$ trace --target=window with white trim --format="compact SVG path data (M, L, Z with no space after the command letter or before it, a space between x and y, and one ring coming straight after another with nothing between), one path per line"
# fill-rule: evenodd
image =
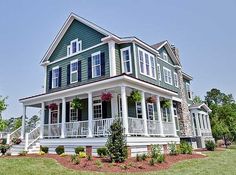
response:
M156 79L156 74L155 57L153 55L146 51L140 48L138 48L139 58L140 73L149 77L152 78Z
M136 114L137 118L142 118L142 107L141 102L136 102Z
M188 99L192 99L192 93L190 88L190 84L188 83L186 83L186 88Z
M98 77L101 76L101 53L100 51L95 53L94 53L91 55L92 59L92 78Z
M148 116L148 120L154 120L154 108L153 103L147 103L147 108Z
M75 54L76 54L82 50L82 43L81 39L80 41L77 39L73 40L69 43L71 44L67 46L67 56L69 56Z
M70 104L70 122L74 122L78 121L77 109L75 109L71 107L71 102Z
M174 83L175 87L179 87L178 77L176 72L174 72Z
M56 110L51 110L51 122L50 120L51 123L49 124L54 124L59 122L58 119L59 119L58 114L58 109L54 109Z
M165 84L166 83L172 85L172 75L171 70L166 68L167 67L163 67L164 77Z
M70 74L71 72L70 78L70 82L73 83L77 82L78 80L78 60L73 60L72 62L71 60L70 67Z
M101 119L102 117L102 103L101 99L94 99L93 102L93 118L96 119Z
M170 108L163 108L162 111L162 115L163 113L162 117L162 121L165 122L171 122L171 117Z
M59 85L59 66L52 68L52 88L57 88Z
M157 64L157 68L158 76L159 81L162 81L161 74L161 69L160 64Z
M167 53L163 52L163 60L167 62L168 61L168 57Z
M122 66L122 73L126 73L128 74L132 73L132 69L131 58L131 52L130 47L125 47L127 48L124 48L120 50L121 54Z

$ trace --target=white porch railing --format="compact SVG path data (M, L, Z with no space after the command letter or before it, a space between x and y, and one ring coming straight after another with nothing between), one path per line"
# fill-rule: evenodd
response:
M144 135L144 123L143 119L134 118L130 117L128 117L128 123L129 129L128 127L129 134L134 135Z
M21 127L19 127L19 128L12 132L13 133L7 134L7 144L11 144L10 143L13 138L20 138L21 134Z
M40 128L38 125L37 127L30 132L31 133L26 133L25 138L25 150L27 151L29 147L37 141L40 137Z
M0 138L7 138L7 134L10 134L7 132L0 132Z
M45 124L44 127L44 137L47 138L60 137L61 135L61 123L58 123L54 124Z
M151 135L160 135L161 133L160 126L160 122L155 120L147 120L148 130L148 134Z
M174 135L174 131L173 124L172 122L163 122L163 131L164 135L169 135L173 136Z
M80 121L76 122L67 122L65 125L66 131L65 136L68 137L74 137L87 136L88 132L88 121Z
M108 118L106 119L101 119L93 120L93 135L96 136L105 136L109 134L108 131L110 127L114 120L114 118Z

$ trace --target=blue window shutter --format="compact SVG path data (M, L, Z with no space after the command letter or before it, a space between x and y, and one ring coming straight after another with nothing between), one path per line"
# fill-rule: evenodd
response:
M102 118L107 118L108 117L107 114L107 103L108 102L104 101L102 103L102 116L103 114Z
M69 116L70 114L70 102L66 102L66 122L69 122L70 118Z
M58 87L61 87L61 80L62 68L60 66L59 70L59 74Z
M53 70L49 71L49 83L48 81L49 85L49 89L52 89L52 71Z
M67 65L67 85L71 84L70 83L70 65L71 64Z
M102 52L101 55L101 75L104 76L105 74L105 52Z
M81 61L78 61L78 82L81 82L81 72L82 74L81 69Z
M92 77L92 66L91 57L88 57L88 69L87 67L88 75L88 79L91 79Z

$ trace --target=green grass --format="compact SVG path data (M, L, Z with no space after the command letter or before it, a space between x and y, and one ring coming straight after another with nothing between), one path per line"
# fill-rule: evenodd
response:
M236 149L230 149L226 151L208 152L206 153L209 157L202 159L198 159L183 161L174 165L169 169L164 171L150 172L144 175L156 175L154 174L161 175L197 175L195 174L204 175L219 175L217 174L226 175L232 175L236 174L235 168L236 164ZM31 158L14 158L12 159L0 158L0 175L45 175L43 174L52 175L80 175L101 174L106 174L104 173L92 173L84 172L69 170L65 168L60 165L55 161L50 159L38 158L37 159ZM143 172L139 174L144 174ZM112 173L107 173L110 174Z

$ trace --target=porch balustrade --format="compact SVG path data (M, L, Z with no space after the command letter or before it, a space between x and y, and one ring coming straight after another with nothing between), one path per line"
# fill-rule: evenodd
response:
M172 135L170 136L174 135L174 131L175 133L173 126L173 122L163 122L163 131L164 135L169 135L167 136Z
M144 135L144 121L143 119L128 117L128 123L129 129L128 127L129 134L134 135Z
M67 137L80 137L87 136L88 132L88 121L80 121L76 122L69 122L65 123L66 132L65 135Z
M59 123L55 124L45 124L44 127L44 137L47 138L60 137L61 135L61 124Z
M148 134L151 135L160 135L161 134L160 123L159 121L153 120L147 120L148 130Z
M108 131L114 120L114 118L110 118L106 119L101 119L93 120L93 135L96 136L107 136L109 134Z

